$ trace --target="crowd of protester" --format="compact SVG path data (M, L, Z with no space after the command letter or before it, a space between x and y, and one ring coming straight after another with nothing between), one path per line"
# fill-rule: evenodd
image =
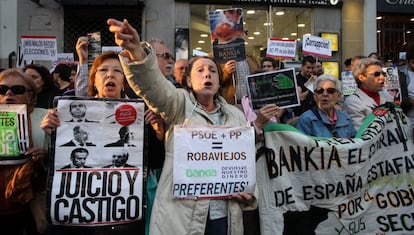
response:
M114 34L116 44L124 49L121 53L105 52L95 59L89 70L88 65L88 38L83 36L78 39L76 49L79 60L76 79L70 78L73 71L70 66L62 64L57 66L51 74L45 66L34 64L27 65L22 69L6 69L0 73L0 103L5 104L27 104L31 125L30 132L31 140L30 147L25 154L32 156L27 162L9 166L1 165L0 224L15 227L13 234L130 234L134 233L141 234L259 234L260 230L255 193L241 193L233 195L230 199L208 200L175 200L172 196L172 182L174 151L172 147L174 125L181 124L244 126L249 121L256 131L256 143L261 141L262 128L269 123L283 123L291 125L309 136L353 138L366 117L378 105L396 101L384 88L386 78L383 69L385 64L376 52L366 56L357 55L344 61L344 71L351 71L358 88L354 94L343 96L340 78L324 73L323 62L312 56L303 56L300 71L296 74L297 90L301 106L286 109L270 104L254 111L250 106L248 93L237 95L237 85L232 77L239 76L236 71L238 63L232 60L219 65L212 57L198 57L176 60L163 40L154 39L149 42L142 42L136 30L128 22L108 19L109 30ZM30 202L36 199L44 200L47 166L47 158L52 157L47 152L48 146L44 146L54 129L60 126L59 114L53 107L53 98L65 95L105 98L130 99L142 98L146 104L145 122L149 130L147 134L149 162L146 176L151 184L146 187L147 201L146 215L141 222L89 227L56 226L36 227L39 222L38 215L31 214ZM411 121L414 135L414 46L407 51L405 63L387 65L398 69L401 97L399 104ZM277 71L285 68L283 61L265 57L256 70L249 70L250 74ZM25 177L20 179L26 186L27 192L23 195L10 194L8 185L23 169L27 169ZM306 85L310 80L313 84L313 90ZM112 89L106 89L110 79ZM38 182L32 186L26 182Z

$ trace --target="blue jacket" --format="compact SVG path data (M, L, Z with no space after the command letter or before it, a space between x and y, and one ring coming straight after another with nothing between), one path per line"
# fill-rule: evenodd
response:
M334 137L333 130L337 132L337 137L347 138L348 137L354 137L356 133L351 118L346 112L342 111L336 111L337 117L336 125L332 127L332 132L329 128L331 125L326 115L318 109L316 109L319 113L322 120L317 117L311 109L302 114L299 118L296 124L296 128L304 132L305 134L318 137Z

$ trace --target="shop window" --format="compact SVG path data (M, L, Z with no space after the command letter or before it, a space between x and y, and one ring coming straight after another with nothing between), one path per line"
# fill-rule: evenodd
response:
M106 22L107 18L126 19L141 33L142 11L142 7L136 6L111 6L110 8L106 7L90 6L68 6L64 8L64 52L73 52L75 56L75 59L77 59L76 51L75 47L78 37L85 36L89 33L99 31L101 34L101 42L102 46L115 46L114 37L112 33L108 29Z
M414 36L414 18L410 16L406 15L384 15L377 17L377 41L378 51L383 60L386 61L391 60L393 63L398 61L400 52L403 52L407 50L407 46L413 42Z

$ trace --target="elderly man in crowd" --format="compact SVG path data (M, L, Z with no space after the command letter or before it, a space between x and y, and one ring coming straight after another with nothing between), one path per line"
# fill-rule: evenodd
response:
M345 99L344 105L344 109L351 117L353 121L354 127L358 130L366 116L371 113L376 106L389 102L393 102L393 97L387 92L383 90L385 81L385 75L382 69L383 63L377 59L369 58L363 58L357 63L353 69L353 75L355 78L358 86L356 92Z

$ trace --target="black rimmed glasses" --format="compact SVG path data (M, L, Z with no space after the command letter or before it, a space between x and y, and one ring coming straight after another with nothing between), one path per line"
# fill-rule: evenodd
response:
M166 60L172 59L173 61L175 58L170 53L166 52L164 53L157 53L156 56L164 58Z
M314 91L316 94L323 94L325 90L326 91L327 91L328 94L333 94L337 92L337 89L335 88L329 88L325 89L323 88L319 88Z
M386 72L383 71L379 72L381 71L376 71L376 72L369 74L366 75L372 75L376 77L380 77L378 76L383 75L385 77L387 75Z
M0 95L5 95L10 89L12 93L16 95L20 95L26 93L28 91L32 91L28 89L25 86L21 85L15 85L10 87L6 85L0 85Z

